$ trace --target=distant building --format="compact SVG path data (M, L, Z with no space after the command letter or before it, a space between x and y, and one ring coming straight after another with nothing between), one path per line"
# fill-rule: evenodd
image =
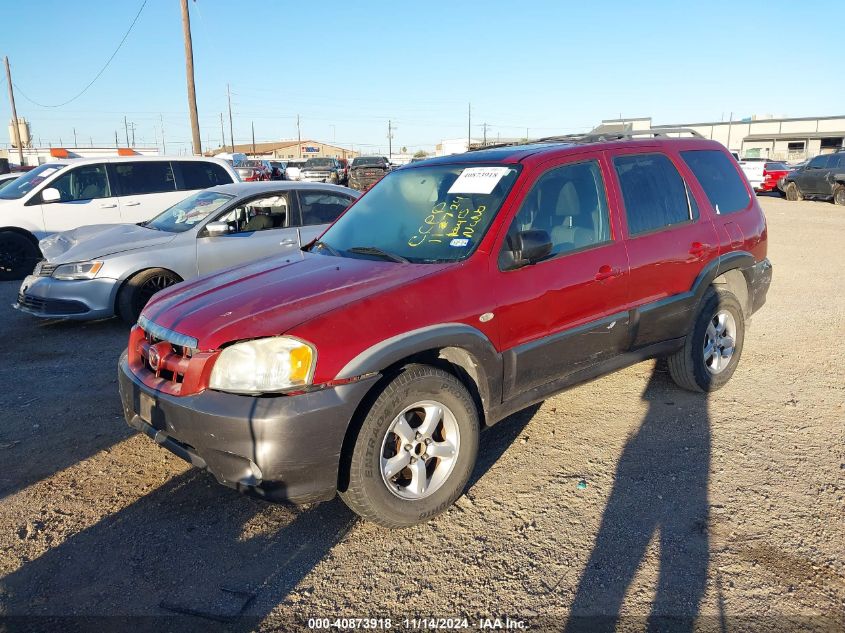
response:
M681 127L693 129L706 138L718 141L742 157L763 157L781 160L799 160L834 151L845 146L845 116L789 118L766 115L755 115L744 120L700 123L682 123L662 125L653 125L650 117L627 119L606 119L592 131L610 133L627 129L639 129Z
M91 158L140 155L145 156L156 156L160 153L158 147L66 147L23 147L23 166L34 167L58 159ZM17 164L19 160L17 149L8 150L0 150L0 157L8 158L10 163Z
M351 159L361 154L357 151L313 140L282 140L275 142L268 142L240 144L236 144L233 149L229 146L206 152L206 155L211 156L225 152L242 153L254 158L277 158L282 159L320 157L326 157L344 159Z

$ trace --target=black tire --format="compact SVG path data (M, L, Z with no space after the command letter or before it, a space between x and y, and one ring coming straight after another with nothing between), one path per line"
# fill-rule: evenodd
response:
M11 231L1 231L0 236L0 281L20 280L32 272L36 264L41 257L40 249L32 240L19 233Z
M742 309L735 295L726 290L717 290L711 286L701 301L701 306L691 333L687 336L684 347L667 359L669 372L674 382L682 388L696 392L711 392L719 389L728 382L736 369L741 356L744 340L745 323ZM735 332L733 339L733 352L726 366L717 373L713 373L708 367L704 350L708 328L718 314L724 311L734 318Z
M119 290L117 298L117 314L128 324L133 325L137 320L142 310L153 295L167 287L183 281L178 275L166 269L154 268L139 272L125 282Z
M841 206L845 206L845 185L839 184L834 188L833 195L833 200L834 204Z
M784 194L787 200L792 201L800 201L804 199L804 197L797 185L795 182L790 182L785 185L784 190Z
M366 413L346 461L348 483L340 493L341 499L362 518L390 528L408 527L426 521L446 510L463 493L475 464L478 450L479 418L473 399L462 383L450 373L427 365L407 365L383 389ZM393 422L405 409L421 401L433 401L447 408L454 415L459 437L459 447L452 467L442 484L428 496L416 499L405 499L392 492L382 475L381 462L383 451L389 447L389 430ZM429 464L437 458L429 458Z

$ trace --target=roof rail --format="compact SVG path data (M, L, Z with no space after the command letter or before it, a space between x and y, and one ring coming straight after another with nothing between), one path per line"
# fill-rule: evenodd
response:
M471 148L467 151L479 151L514 146L556 142L576 144L602 142L630 139L642 136L657 138L667 138L675 134L687 134L695 138L705 138L694 129L681 127L662 127L638 130L628 130L609 132L591 132L552 136L526 140L491 144L484 146Z
M637 130L626 130L609 132L592 132L540 138L532 142L542 142L557 141L579 143L586 143L630 139L641 136L645 136L657 138L663 137L666 138L673 134L687 134L696 138L704 138L700 133L693 129L681 127L662 127Z

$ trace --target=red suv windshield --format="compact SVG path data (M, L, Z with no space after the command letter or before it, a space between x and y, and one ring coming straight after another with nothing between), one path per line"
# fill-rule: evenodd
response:
M324 234L320 242L344 255L358 256L349 249L377 249L417 263L427 263L457 261L466 258L480 242L516 180L519 170L518 166L448 165L435 165L396 170L380 181Z

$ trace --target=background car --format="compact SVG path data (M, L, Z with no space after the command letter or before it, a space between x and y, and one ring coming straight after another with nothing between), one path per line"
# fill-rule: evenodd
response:
M763 177L763 181L759 187L755 188L756 193L765 192L779 191L778 184L791 171L785 163L776 161L768 161L764 163Z
M309 182L321 182L337 184L341 182L343 169L338 159L327 157L322 157L318 158L311 158L307 160L301 171L301 180Z
M272 170L271 177L272 180L286 180L286 170L287 164L283 161L269 161Z
M782 186L787 199L791 201L797 201L807 197L825 199L832 199L836 205L845 205L845 149L834 153L816 156L807 163L803 168L789 172L784 178Z
M269 165L263 161L257 160L247 160L237 166L236 170L240 178L244 182L251 182L266 181L271 179Z
M351 163L349 175L349 186L360 191L365 191L382 178L392 169L387 158L382 156L364 156L356 157Z
M2 189L23 174L19 173L8 173L6 174L0 174L0 189Z
M94 225L55 235L40 243L46 257L22 283L15 308L37 316L54 318L85 319L102 318L117 314L132 324L148 300L159 290L184 280L249 261L297 250L323 232L360 194L342 186L276 182L272 183L226 185L199 192L168 209L150 221L140 224Z
M127 222L132 223L147 220L198 190L239 181L238 175L228 163L220 159L201 157L152 157L132 156L50 161L29 171L0 190L0 240L0 281L20 279L31 270L41 256L37 241L55 232L70 230L84 225Z
M301 180L301 171L308 159L288 159L286 162L286 166L285 175L287 180L296 181Z

